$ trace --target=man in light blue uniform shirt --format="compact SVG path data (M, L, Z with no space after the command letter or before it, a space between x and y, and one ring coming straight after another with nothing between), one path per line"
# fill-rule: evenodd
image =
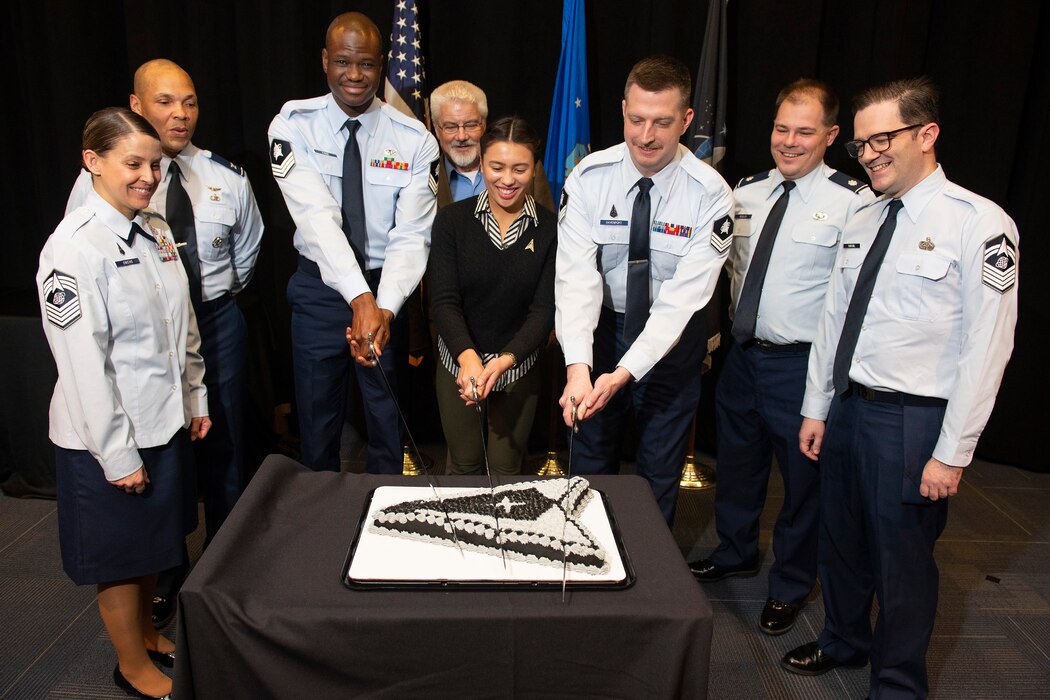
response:
M870 698L922 698L929 692L925 656L933 628L938 598L938 572L933 548L947 521L947 499L954 495L992 408L1012 348L1017 309L1018 234L1014 223L999 206L947 180L933 149L940 131L937 90L927 78L896 81L867 90L854 99L854 140L846 144L851 155L858 157L882 197L858 211L845 228L810 358L799 441L804 454L820 461L822 517L818 566L825 607L825 625L817 640L790 651L781 662L788 671L813 676L840 666L870 666ZM872 631L870 614L873 593L880 608Z
M709 558L689 563L695 577L703 583L757 572L759 565L759 524L774 453L783 478L784 498L772 538L774 561L769 573L768 596L758 627L769 635L787 633L816 581L819 510L819 473L816 464L796 449L810 345L813 341L843 227L858 208L875 198L866 184L824 165L824 153L837 137L838 99L825 83L802 79L787 86L778 94L770 148L776 168L743 178L735 189L734 234L727 264L732 290L733 339L719 380L716 397L718 467L715 518L720 543ZM733 312L744 306L739 320Z
M231 511L245 484L245 445L247 342L245 319L233 298L250 282L265 228L249 181L243 169L212 152L198 148L191 142L199 115L198 99L192 79L180 66L163 58L144 63L135 73L130 108L145 117L157 131L162 143L161 179L150 206L170 221L171 184L176 176L187 199L187 223L192 223L193 240L179 242L180 257L189 274L192 300L199 325L213 427L206 439L193 442L205 508L206 543L210 542ZM174 597L185 571L163 573L158 584L153 620L161 625L174 613ZM67 203L67 213L81 205L92 188L90 174L82 170ZM188 254L191 241L196 256Z
M674 58L656 55L636 63L627 79L623 107L625 143L590 155L580 162L567 179L561 199L556 281L556 333L565 355L568 382L560 400L566 425L572 425L574 409L581 424L574 442L573 474L619 473L620 449L627 419L632 418L639 435L635 472L648 480L666 521L672 523L689 430L699 400L701 364L706 352L706 330L701 310L710 298L730 246L732 227L732 191L718 173L678 143L694 115L688 107L692 81L687 68Z
M422 277L426 264L435 205L438 144L422 123L382 103L375 95L382 78L383 58L380 34L372 21L360 13L344 13L330 22L321 59L331 92L321 97L287 102L269 126L270 154L273 172L295 224L294 244L299 254L299 266L289 282L288 297L292 310L292 346L302 463L316 470L340 470L339 450L349 368L353 359L364 399L369 445L366 469L372 473L402 473L401 427L395 404L369 354L369 334L373 337L378 361L396 391L395 354L405 352L404 323L399 311ZM360 171L343 166L359 157Z

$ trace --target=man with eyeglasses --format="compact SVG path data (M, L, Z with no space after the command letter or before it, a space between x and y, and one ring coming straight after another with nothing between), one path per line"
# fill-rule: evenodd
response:
M1017 229L1001 207L947 180L934 155L939 133L938 92L927 78L894 81L865 91L854 100L854 139L846 148L859 159L882 197L859 211L846 226L809 364L799 448L811 459L820 459L822 516L818 566L827 618L818 640L792 650L781 661L785 670L815 676L837 667L870 665L870 698L923 698L929 693L925 657L934 622L938 596L938 569L932 552L947 520L947 499L955 493L991 410L1012 346L1017 307ZM880 605L873 633L869 620L873 593Z
M455 80L444 83L433 90L430 97L432 124L443 155L438 173L437 205L439 209L451 203L480 194L485 188L480 172L480 139L486 128L488 106L486 94L477 86L467 81ZM537 161L536 174L529 192L538 203L554 211L553 199L542 163Z
M859 208L875 199L866 183L824 165L824 153L837 137L838 98L828 85L816 80L800 79L785 87L778 95L769 146L776 168L743 178L735 188L734 233L727 263L731 286L732 343L717 388L718 483L714 508L719 544L709 558L689 563L697 580L710 583L730 576L753 575L759 570L759 524L774 454L783 479L784 497L772 536L773 563L768 574L768 598L759 619L759 630L775 636L790 630L816 579L819 508L819 472L816 464L796 449L810 345L814 337L843 227Z

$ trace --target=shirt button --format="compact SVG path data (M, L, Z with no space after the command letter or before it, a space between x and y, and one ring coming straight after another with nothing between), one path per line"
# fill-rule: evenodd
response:
M916 265L915 268L916 271L918 271L920 270L920 266L918 265Z
M178 386L173 384L172 386L171 384L171 391L175 392L178 388Z
M155 284L155 289L159 290L161 289L161 285L158 283L159 284Z
M164 323L165 325L169 325L170 323L170 319L164 319Z
M173 351L169 351L168 355L170 359L171 358L174 356L174 352Z

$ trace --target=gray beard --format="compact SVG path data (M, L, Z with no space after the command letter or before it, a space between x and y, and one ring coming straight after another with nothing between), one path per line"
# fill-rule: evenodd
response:
M477 168L480 154L477 146L475 146L471 154L467 155L452 154L448 154L449 160L458 168L472 170Z

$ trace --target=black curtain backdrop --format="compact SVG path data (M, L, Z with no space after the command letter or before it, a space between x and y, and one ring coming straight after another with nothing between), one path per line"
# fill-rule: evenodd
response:
M194 141L246 167L268 227L247 303L254 336L266 344L267 355L259 361L273 379L263 402L279 403L291 400L285 285L295 265L291 222L267 164L266 127L283 102L326 92L319 55L328 21L339 12L358 9L374 19L386 39L391 27L392 0L352 2L259 2L214 0L94 2L16 0L4 11L0 47L6 68L0 77L6 108L0 111L3 157L1 198L6 224L0 284L0 313L37 314L33 287L39 249L59 221L79 163L79 138L84 121L96 108L127 104L134 68L150 58L167 57L186 67L197 85L202 115ZM1042 160L1050 151L1046 127L1050 113L1050 8L1037 0L962 2L954 0L903 0L860 3L814 0L729 0L729 91L726 178L730 181L771 166L768 145L773 101L780 86L803 75L827 80L843 97L842 136L828 152L828 164L857 176L864 175L840 145L853 133L848 99L874 82L926 73L944 89L938 157L951 179L1001 204L1017 222L1022 237L1021 307L1014 354L979 451L986 458L1041 470L1050 468L1036 436L1047 423L1048 378L1038 354L1047 344L1047 265L1050 255L1038 211L1050 185ZM562 4L557 0L507 1L421 0L423 43L430 87L450 79L468 79L486 89L493 117L518 112L545 134L559 57ZM622 141L620 103L626 72L637 59L658 51L676 56L696 70L706 15L706 1L588 0L586 8L593 149Z

